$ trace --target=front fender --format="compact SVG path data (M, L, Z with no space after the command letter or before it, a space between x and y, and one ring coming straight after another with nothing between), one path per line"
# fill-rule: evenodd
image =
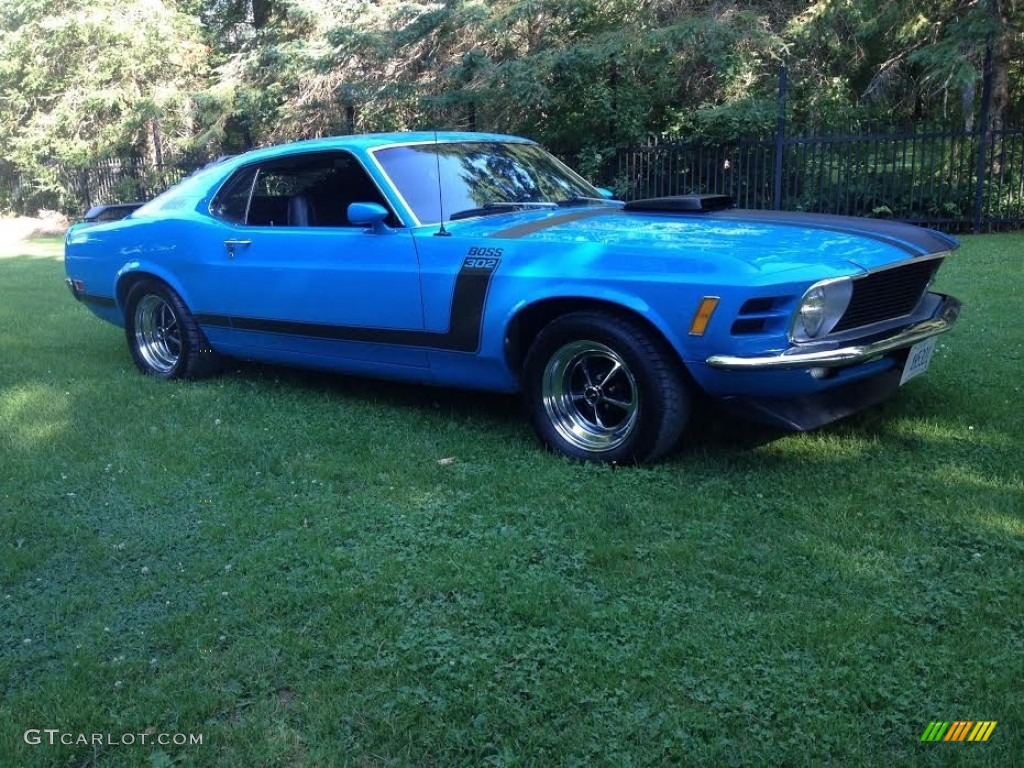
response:
M687 326L679 324L683 314L669 316L652 303L635 293L607 287L595 291L594 285L572 282L548 283L521 297L511 305L501 318L503 333L487 338L508 338L521 318L546 303L556 306L558 302L564 302L569 308L589 306L605 307L611 310L619 310L638 317L653 327L673 349L681 362L685 363L684 333Z

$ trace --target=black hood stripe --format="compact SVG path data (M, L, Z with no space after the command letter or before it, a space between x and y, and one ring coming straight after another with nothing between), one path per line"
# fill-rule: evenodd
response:
M493 233L489 237L499 239L516 239L525 237L547 229L597 216L642 215L668 216L693 220L725 220L794 227L845 234L869 239L883 243L913 256L918 256L946 252L958 247L957 241L939 232L903 222L847 216L793 212L735 209L723 211L691 213L687 212L671 213L632 212L628 210L605 208L591 208L518 225Z
M706 218L796 227L833 232L871 239L889 245L913 256L941 253L955 249L958 245L956 241L936 231L897 221L823 214L735 209L726 211L704 214Z
M217 314L196 314L196 320L200 325L340 341L360 342L472 353L479 351L485 303L492 278L497 265L486 267L469 266L464 264L456 278L449 318L448 330L443 332L407 329L391 329L221 315Z
M597 209L580 210L514 226L491 234L489 238L504 239L518 239L554 227L580 220L620 212L617 208L602 207Z

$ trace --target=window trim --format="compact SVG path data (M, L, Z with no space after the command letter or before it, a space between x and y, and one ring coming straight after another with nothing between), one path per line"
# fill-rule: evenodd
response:
M253 226L249 224L249 215L256 185L262 171L262 166L257 165L252 181L250 185L249 192L246 201L244 217L241 226Z

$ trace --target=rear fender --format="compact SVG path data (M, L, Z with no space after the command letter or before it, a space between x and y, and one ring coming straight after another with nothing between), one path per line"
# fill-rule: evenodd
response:
M170 286L181 298L187 307L194 310L194 305L190 294L173 274L159 265L143 260L139 261L135 260L126 263L115 275L115 296L118 307L124 315L126 298L131 286L139 280L147 278L154 278Z

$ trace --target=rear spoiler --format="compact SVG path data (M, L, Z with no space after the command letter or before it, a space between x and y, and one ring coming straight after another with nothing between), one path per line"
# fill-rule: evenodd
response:
M705 194L703 195L685 195L637 200L626 203L624 210L628 211L662 213L693 213L718 211L732 208L734 204L731 196L719 194Z
M131 203L123 203L107 204L94 206L87 211L83 220L90 223L94 223L121 220L145 204L142 202L133 202Z

